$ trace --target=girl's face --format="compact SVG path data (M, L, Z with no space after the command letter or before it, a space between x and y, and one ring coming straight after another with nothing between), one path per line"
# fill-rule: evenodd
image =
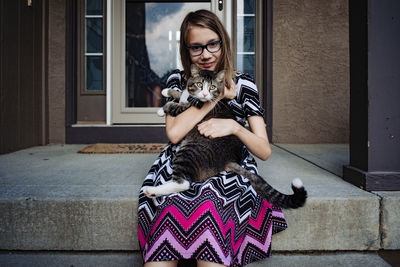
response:
M217 48L223 45L217 41L221 40L220 39L217 33L207 28L202 27L198 26L191 26L188 35L188 42L187 46L192 47L197 47L200 51L195 53L190 52L190 57L192 64L195 64L198 68L206 70L215 71L218 64L221 58L221 48L219 49ZM217 50L216 52L211 52L206 49L199 48L198 46L203 46L208 44L207 48L212 51ZM197 55L202 51L201 55Z

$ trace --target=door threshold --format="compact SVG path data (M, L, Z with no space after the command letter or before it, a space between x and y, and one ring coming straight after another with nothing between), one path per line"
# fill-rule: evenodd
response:
M111 128L116 127L133 127L131 128L140 127L165 127L165 124L114 124L110 125L104 124L88 124L76 123L78 124L73 124L70 126L74 128L87 127L107 127Z

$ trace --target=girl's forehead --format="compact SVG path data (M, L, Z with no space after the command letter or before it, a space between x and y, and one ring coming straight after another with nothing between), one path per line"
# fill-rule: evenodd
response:
M204 44L214 40L219 39L219 35L211 29L203 27L192 25L190 26L189 26L187 38L189 43L195 43Z

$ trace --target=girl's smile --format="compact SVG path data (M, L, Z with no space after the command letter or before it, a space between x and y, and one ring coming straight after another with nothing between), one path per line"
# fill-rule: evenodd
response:
M191 26L191 27L188 33L188 46L199 45L203 46L211 42L221 40L217 33L207 28L202 27L198 26ZM195 56L190 56L191 62L201 69L207 69L205 70L215 71L217 66L220 61L221 55L221 48L217 52L211 53L207 49L203 49L201 55Z

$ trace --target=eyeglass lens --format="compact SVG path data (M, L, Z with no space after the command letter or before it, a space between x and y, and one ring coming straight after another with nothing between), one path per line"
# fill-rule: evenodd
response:
M191 46L189 50L191 55L194 56L198 56L202 54L205 47L210 53L215 53L219 51L221 47L221 40L217 40L219 41L213 41L204 45L195 45Z

